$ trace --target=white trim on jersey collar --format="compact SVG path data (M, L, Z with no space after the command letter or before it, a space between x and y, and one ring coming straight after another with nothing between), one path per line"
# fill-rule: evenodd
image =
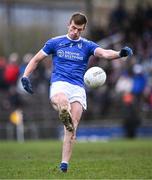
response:
M66 36L69 40L77 42L80 41L81 37L78 38L80 39L75 40L71 39L68 35L68 33Z

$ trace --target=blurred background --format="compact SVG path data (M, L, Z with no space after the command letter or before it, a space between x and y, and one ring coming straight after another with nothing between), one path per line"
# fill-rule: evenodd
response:
M116 138L125 138L152 137L152 40L152 0L55 0L0 0L0 97L0 139L5 140L14 140L23 141L27 139L42 139L46 138L61 139L63 128L61 123L58 119L58 116L49 103L49 81L51 69L51 56L41 63L31 77L35 93L33 96L26 93L23 89L20 83L20 79L27 64L34 54L40 50L49 38L67 33L67 26L70 16L77 11L83 12L87 15L89 22L86 31L83 36L98 43L104 48L110 48L118 50L127 45L132 48L134 52L134 56L126 61L121 60L109 61L92 57L90 58L89 67L97 65L102 67L107 72L107 79L105 84L101 88L92 90L87 88L88 102L88 109L83 115L78 132L78 139L83 140L90 140Z

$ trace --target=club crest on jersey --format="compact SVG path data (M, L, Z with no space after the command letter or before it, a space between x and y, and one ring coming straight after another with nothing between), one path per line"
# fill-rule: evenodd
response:
M81 49L82 47L82 43L78 43L78 48Z
M72 48L73 44L72 42L70 45L70 48Z
M58 50L57 53L58 58L59 57L63 57L64 55L64 51L62 50Z

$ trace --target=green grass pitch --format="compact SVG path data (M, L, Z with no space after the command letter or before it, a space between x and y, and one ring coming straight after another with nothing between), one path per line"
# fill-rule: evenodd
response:
M0 141L0 179L152 179L152 139L137 139L135 140L112 140L105 142L76 142L73 153L68 173L61 173L58 168L60 162L62 142L60 141L28 141L22 144L15 142L8 142Z

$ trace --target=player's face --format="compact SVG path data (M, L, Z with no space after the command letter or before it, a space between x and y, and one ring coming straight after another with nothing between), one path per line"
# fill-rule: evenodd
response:
M73 20L68 26L68 35L71 39L75 40L79 38L81 34L84 30L85 28L85 24L81 25L76 25Z

